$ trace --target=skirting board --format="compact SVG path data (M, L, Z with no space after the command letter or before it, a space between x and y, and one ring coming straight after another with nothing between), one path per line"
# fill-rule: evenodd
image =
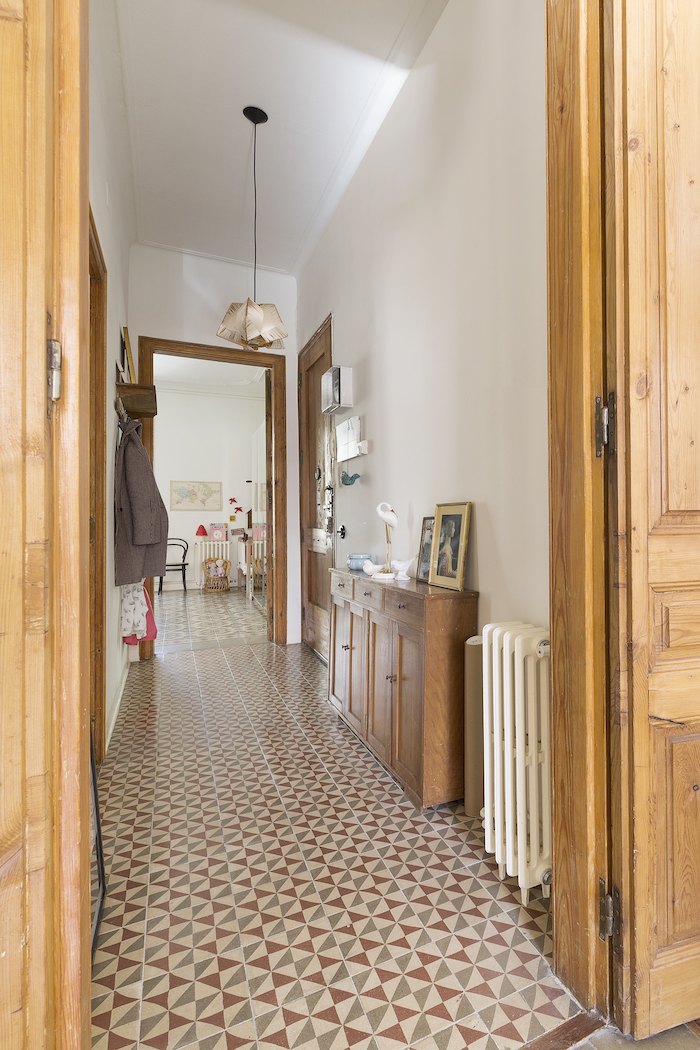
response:
M128 661L124 665L122 676L116 693L116 700L107 730L105 748L105 753L107 752L114 727L119 711L126 683L130 665Z

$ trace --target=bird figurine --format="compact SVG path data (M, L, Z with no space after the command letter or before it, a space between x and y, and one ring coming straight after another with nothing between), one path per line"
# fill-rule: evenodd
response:
M342 471L341 476L341 481L343 485L352 485L360 478L360 474L356 473L351 476L348 475L346 471Z
M415 556L407 561L392 561L391 566L397 571L396 580L405 582L411 578L407 574L409 568L415 560Z
M377 565L368 559L364 561L363 566L363 570L368 576L372 576L383 568L383 566Z
M391 571L392 560L391 559L391 530L395 529L398 523L398 517L392 507L387 502L382 502L376 507L376 511L381 520L385 523L387 549L384 573L388 579L389 574L393 578Z

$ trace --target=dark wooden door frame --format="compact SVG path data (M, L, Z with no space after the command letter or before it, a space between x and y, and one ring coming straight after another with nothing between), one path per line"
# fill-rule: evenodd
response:
M305 369L310 368L325 353L325 349L322 345L320 338L332 325L333 316L331 312L324 320L300 350L298 356L298 384L297 391L298 399L299 467L300 489L300 537L304 537L305 519L305 502L302 489L303 468L302 457L302 451L305 446L305 436L302 432L302 425L305 420L305 416L302 411L302 358L316 340L319 344L316 351L304 364ZM304 634L305 583L306 577L306 550L304 541L300 539L301 585L300 592L300 616L302 624L302 641ZM333 551L335 556L335 536L333 536ZM332 332L330 345L332 361ZM333 608L329 607L329 618ZM330 660L330 649L328 655Z
M268 636L278 644L286 644L287 634L287 482L286 441L286 386L285 377L286 359L282 355L234 347L230 349L217 346L139 336L139 383L153 385L153 354L158 353L172 356L247 365L269 369L271 378L273 491L272 512L273 519L271 532L274 555L272 566L272 587L268 594L268 602L272 601L272 616L268 615ZM153 419L143 419L142 440L151 460L153 459ZM153 657L154 642L140 642L141 660ZM153 584L152 578L147 584L152 598Z
M106 749L105 726L105 650L106 534L106 368L107 272L92 213L90 212L89 247L90 301L89 373L90 391L90 423L89 427L90 449L90 661L91 719L97 765L101 763Z

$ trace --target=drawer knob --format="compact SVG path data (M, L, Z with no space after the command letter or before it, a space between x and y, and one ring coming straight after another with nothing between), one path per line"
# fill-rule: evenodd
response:
M362 593L365 596L371 596L372 592L370 591L366 591Z
M343 645L340 647L344 650L349 650L351 646L347 645Z
M396 680L396 676L392 675L386 675L386 680L391 682L395 682Z
M402 603L398 603L398 608L401 609L405 609L406 607L406 605Z
M343 588L344 590L345 584L344 582L338 582L338 584L337 584L339 588Z

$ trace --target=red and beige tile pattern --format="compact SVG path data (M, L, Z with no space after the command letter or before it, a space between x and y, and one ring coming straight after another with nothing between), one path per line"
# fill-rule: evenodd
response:
M581 1009L553 977L548 962L551 943L547 902L536 899L523 909L512 880L502 884L484 851L480 823L454 803L422 816L325 702L326 668L301 646L276 647L265 639L263 618L240 595L166 593L155 602L160 634L157 659L131 666L126 691L99 783L109 890L93 970L93 1045L96 1050L403 1050L514 1050L573 1016Z

